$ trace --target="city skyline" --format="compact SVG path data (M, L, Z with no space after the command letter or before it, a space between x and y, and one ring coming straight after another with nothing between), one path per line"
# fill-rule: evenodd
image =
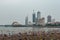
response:
M32 22L32 18L33 10L34 9L36 13L38 10L41 12L41 17L45 17L46 22L47 20L47 16L50 15L51 15L54 20L55 17L56 21L60 21L60 10L59 12L60 8L60 0L0 0L0 24L12 24L13 21L18 21L19 23L24 24L25 20L24 22L26 16L28 15L30 17L28 17L30 22L31 20Z

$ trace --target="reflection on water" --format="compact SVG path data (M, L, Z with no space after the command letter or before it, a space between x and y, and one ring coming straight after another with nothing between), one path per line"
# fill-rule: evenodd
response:
M43 28L33 27L35 28L31 27L0 27L0 35L2 32L2 34L6 33L4 34L12 33L16 33L23 32L34 31L46 31L44 32L55 30L59 30L60 32L60 28Z

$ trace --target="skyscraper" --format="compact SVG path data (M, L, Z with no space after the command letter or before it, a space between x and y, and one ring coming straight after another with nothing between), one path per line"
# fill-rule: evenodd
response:
M25 19L25 25L28 25L28 15Z
M36 16L34 10L33 11L33 16L32 14L33 18L33 23L37 22L36 21Z
M47 23L50 22L51 22L51 16L49 14L47 17Z
M39 10L37 13L37 20L39 20L41 18L41 14Z

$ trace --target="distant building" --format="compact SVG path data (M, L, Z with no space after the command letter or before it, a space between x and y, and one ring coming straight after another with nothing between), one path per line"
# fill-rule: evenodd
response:
M28 15L25 19L25 25L28 25Z
M60 25L60 22L56 22L53 24Z
M36 24L36 25L40 25L41 18L41 14L39 10L37 13Z
M37 21L37 25L41 25L44 26L45 24L45 18L42 18Z
M32 14L33 18L32 16L33 22L34 25L36 21L36 16L34 10L33 11L33 16Z
M51 22L51 16L49 14L47 18L47 23Z
M41 14L39 10L37 13L37 20L39 20L41 18Z
M52 19L52 23L56 22L55 21L55 19Z
M35 23L37 26L38 21L36 17L36 23Z
M29 20L28 25L31 25L34 24L30 21Z
M16 21L15 21L11 24L14 25L22 25L20 24Z

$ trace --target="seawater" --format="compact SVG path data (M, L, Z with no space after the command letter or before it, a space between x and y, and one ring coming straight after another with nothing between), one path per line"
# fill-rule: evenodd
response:
M32 27L0 27L0 34L4 34L13 33L25 32L32 31Z
M7 34L12 33L10 34L14 33L12 34L22 32L23 33L24 32L35 31L44 31L48 32L46 31L56 30L60 30L60 28L45 28L33 27L4 27L0 26L0 34Z

